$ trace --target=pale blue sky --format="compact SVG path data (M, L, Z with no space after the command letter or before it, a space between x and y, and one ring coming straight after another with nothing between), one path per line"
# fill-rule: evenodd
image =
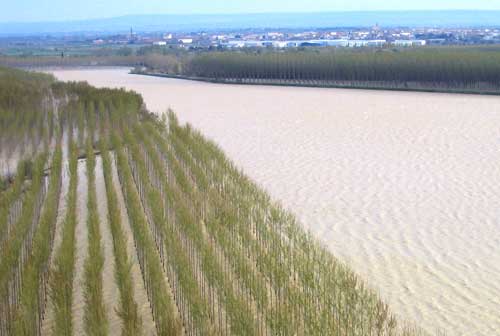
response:
M380 10L416 10L439 9L471 9L500 10L500 0L398 0L242 0L1 0L0 22L39 21L62 21L95 18L101 18L135 14L215 14L238 13L285 12L310 11L339 11Z

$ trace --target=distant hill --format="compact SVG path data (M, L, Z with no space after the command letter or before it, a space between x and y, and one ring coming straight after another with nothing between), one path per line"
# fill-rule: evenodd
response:
M128 31L131 27L137 32L168 31L183 31L190 32L199 31L282 28L289 29L358 27L368 27L377 24L388 27L423 27L500 27L500 11L473 11L396 11L362 12L299 13L245 14L227 15L142 15L80 21L19 23L0 23L0 35L25 35L83 33L116 33Z

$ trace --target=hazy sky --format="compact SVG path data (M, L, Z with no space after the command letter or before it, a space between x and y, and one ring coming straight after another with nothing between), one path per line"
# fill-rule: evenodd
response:
M132 14L198 14L231 13L282 12L299 11L337 11L370 10L467 9L495 9L500 10L500 0L386 0L1 0L0 22L29 21L60 21L80 19L111 17Z

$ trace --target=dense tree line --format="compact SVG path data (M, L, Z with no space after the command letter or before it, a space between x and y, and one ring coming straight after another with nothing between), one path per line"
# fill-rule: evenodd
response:
M0 67L0 157L2 161L0 165L0 173L10 174L17 168L9 166L9 159L14 158L32 157L38 150L49 145L49 138L54 136L55 129L53 121L52 108L50 100L50 87L54 81L54 77L43 74L32 74L17 70Z
M185 68L185 75L221 79L262 79L300 81L306 80L329 81L409 82L434 83L447 83L450 87L457 86L467 86L477 83L487 83L495 87L500 86L500 52L486 50L463 48L422 48L424 49L363 51L332 50L323 52L278 52L256 53L230 52L207 53L194 57Z
M0 67L0 108L2 111L1 117L4 118L6 113L13 110L22 113L26 113L30 109L36 110L39 109L42 101L45 97L48 89L55 79L51 76L47 74L37 73L30 73L14 69Z
M32 68L59 66L61 67L82 66L134 66L140 64L142 60L142 58L132 55L127 56L119 55L94 55L90 56L86 55L72 56L63 57L59 56L28 56L24 57L4 56L0 56L0 65L7 67Z

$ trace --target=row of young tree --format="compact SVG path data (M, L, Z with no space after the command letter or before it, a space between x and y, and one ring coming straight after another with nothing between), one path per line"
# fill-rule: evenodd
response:
M40 335L46 313L47 301L51 301L53 324L52 332L56 335L74 335L74 285L81 279L75 279L75 231L79 211L76 204L77 194L77 161L79 157L88 157L89 182L88 221L90 246L84 274L85 292L85 327L88 334L96 335L95 330L106 330L100 334L107 334L106 323L108 317L103 317L98 303L103 299L98 285L102 283L102 260L98 226L100 220L97 214L93 153L99 133L108 134L111 128L116 129L139 118L136 114L142 110L142 99L139 95L119 90L98 90L82 83L57 83L49 76L2 68L0 72L0 83L6 86L11 85L11 89L3 91L0 98L2 130L22 138L30 138L35 134L44 134L34 140L44 142L43 146L33 147L31 153L35 158L31 160L18 160L16 174L12 177L5 178L0 200L0 335ZM61 225L61 244L54 251L54 238L61 194L62 167L67 165L69 169L69 189L66 199L66 213ZM25 143L5 142L3 149L13 151L29 145ZM120 110L120 120L117 124L110 123L110 114ZM54 131L42 133L40 129L45 129L51 124ZM123 265L117 273L125 273L128 265ZM44 121L32 123L30 118ZM123 282L120 276L118 282Z
M13 213L15 200L22 200L21 211L0 227L8 235L0 247L0 335L73 335L79 333L74 324L80 319L86 335L143 335L146 314L139 309L135 289L142 288L151 308L148 313L158 335L418 335L421 331L398 321L379 297L360 279L303 230L292 215L272 202L266 194L236 168L218 147L188 125L182 127L173 113L161 120L145 111L140 95L122 90L95 89L85 84L52 83L49 94L61 102L55 117L54 146L41 151L32 163L20 162L17 175L0 196L0 210L7 214ZM87 226L88 234L84 263L77 263L78 240L76 227ZM106 262L103 249L105 243L113 244L114 279L103 279ZM107 215L112 240L102 240L102 217L98 210L98 197L107 204ZM99 154L101 159L106 195L97 195L96 158ZM115 282L119 293L117 302L106 301L103 291L104 282ZM82 221L77 201L80 183L87 190L86 219ZM75 287L80 287L84 297L83 315L75 313ZM121 331L110 330L109 303L120 318ZM79 180L78 161L88 174L86 180ZM70 178L67 194L61 195L61 181ZM133 277L131 269L137 261L140 277ZM49 330L43 329L48 315L53 321ZM58 211L63 197L66 203L65 211ZM119 196L124 198L125 209L119 207ZM134 239L133 249L128 248L128 239ZM118 185L113 180L113 175L118 176ZM126 214L127 221L122 221L122 214Z
M3 243L0 252L0 335L9 335L13 327L13 322L17 315L17 310L23 302L23 283L29 283L32 279L33 263L37 261L32 252L39 253L33 248L34 244L40 243L37 232L38 229L42 230L46 227L39 228L42 206L46 192L46 183L43 171L47 158L47 154L42 154L35 159L28 187L23 191L22 200L22 210L20 214L12 223L8 223L9 229L4 231ZM9 203L4 203L0 206L11 211L11 206L16 199L12 198ZM50 245L49 241L45 241L44 244Z
M237 170L215 146L189 127L180 127L172 114L167 129L153 121L138 125L125 138L132 178L137 188L141 205L144 209L150 232L155 238L156 246L174 293L174 301L184 324L185 331L190 335L221 334L247 335L251 334L274 335L305 334L364 335L419 334L418 330L399 325L385 304L372 292L344 265L340 263L303 231L290 214L272 204L268 197Z

